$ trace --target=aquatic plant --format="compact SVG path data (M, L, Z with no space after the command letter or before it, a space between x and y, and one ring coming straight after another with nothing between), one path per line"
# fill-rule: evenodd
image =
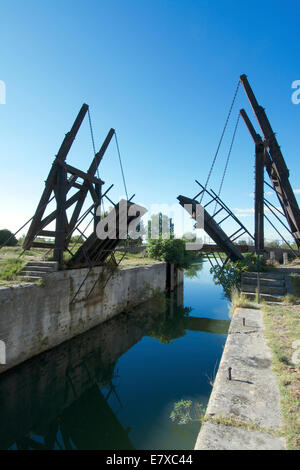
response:
M197 402L193 404L192 400L186 400L182 399L173 404L173 409L170 415L170 419L175 423L181 425L186 424L192 421L202 421L204 417L205 413L205 407L201 404Z

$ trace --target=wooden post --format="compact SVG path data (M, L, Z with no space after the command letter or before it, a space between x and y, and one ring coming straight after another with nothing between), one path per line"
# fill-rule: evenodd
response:
M264 146L261 142L255 145L255 246L257 254L261 254L261 253L264 248Z
M100 221L101 217L100 215L96 215L96 213L100 214L100 210L98 210L99 206L101 209L101 197L102 189L101 184L95 184L94 188L98 199L98 205L95 206L94 215L94 230L96 233L96 228L99 221ZM103 215L104 217L104 214Z
M61 269L63 265L63 255L65 247L66 227L66 208L65 208L67 188L67 179L66 170L64 166L57 165L57 179L55 195L56 195L57 207L56 227L55 232L54 256L54 260L58 262L59 269Z

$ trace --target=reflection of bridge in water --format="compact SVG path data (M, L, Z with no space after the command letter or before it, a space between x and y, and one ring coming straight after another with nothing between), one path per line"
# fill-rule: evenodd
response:
M169 302L165 299L149 301L129 315L123 314L65 343L2 374L0 378L0 412L2 424L0 431L0 448L35 449L134 449L129 436L130 429L120 422L117 414L123 407L114 383L116 363L120 357L147 335L155 336L153 325L166 322L174 324L174 338L178 337L178 321L183 329L220 334L226 334L229 322L187 316L183 305L183 289L179 289ZM117 401L119 410L114 412L108 402L112 395Z
M139 342L149 327L151 306L150 302L147 314L121 315L23 364L1 375L0 380L0 412L2 424L0 431L0 449L6 449L12 446L20 449L27 448L38 448L51 449L55 448L100 449L133 449L126 429L124 429L110 407L100 388L108 386L110 394L116 392L113 386L115 363L125 352ZM144 322L144 329L137 326L137 317Z

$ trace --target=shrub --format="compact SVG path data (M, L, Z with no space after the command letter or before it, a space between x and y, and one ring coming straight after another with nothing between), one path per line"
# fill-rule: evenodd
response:
M178 268L185 269L190 267L194 259L194 255L192 251L185 250L185 241L182 239L170 238L172 239L164 239L161 238L157 239L153 239L149 240L147 247L147 252L148 256L155 259L162 260L167 262L172 263Z

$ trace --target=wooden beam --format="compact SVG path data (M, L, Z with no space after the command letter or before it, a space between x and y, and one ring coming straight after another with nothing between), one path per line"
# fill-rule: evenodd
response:
M256 132L253 125L244 109L241 109L240 111L240 115L241 115L248 129L250 134L252 137L255 144L258 144L262 142L262 140L261 136L257 133Z
M32 242L31 246L34 247L39 248L43 248L54 249L54 243L42 242Z
M57 185L56 189L57 211L55 237L55 245L53 259L58 262L59 269L63 264L63 253L65 248L66 226L66 218L67 220L65 205L66 205L67 183L67 176L66 169L63 165L57 169Z
M111 140L115 132L116 131L112 128L111 128L107 135L107 136L104 142L99 151L95 156L91 164L87 173L91 175L95 174L98 167Z
M82 184L76 183L76 181L75 181L71 183L71 186L77 189L81 190L82 188Z
M70 165L66 164L65 165L66 171L81 178L91 183L98 184L104 184L104 181L90 174L84 172Z
M29 249L32 241L36 235L37 231L50 198L56 178L57 170L57 166L52 164L52 167L47 178L42 196L36 210L35 214L28 231L23 244L23 249ZM56 157L56 160L63 162L66 158L79 129L82 122L88 109L88 104L83 104L76 118L70 131L66 134Z
M256 251L258 254L262 253L264 246L264 146L262 142L256 144L255 149L255 236L255 243Z
M40 236L49 237L55 237L56 232L54 231L46 230L42 230L36 235Z
M57 210L54 210L54 211L44 218L40 223L38 230L42 230L45 227L51 222L54 221L57 215ZM79 199L81 192L82 191L78 191L66 201L65 206L66 211L69 208Z
M102 186L100 185L95 185L95 189L94 190L96 194L97 202L96 200L96 205L94 209L94 231L96 231L97 224L100 222L101 218L100 214L98 215L97 216L98 209L99 207L101 211Z
M265 147L264 154L264 163L274 189L276 193L283 211L295 240L298 247L300 247L300 211L288 178L285 173L281 173L280 168L272 159L270 154ZM258 134L256 132L245 110L239 110L249 131L255 143L256 144L263 143L262 137ZM256 101L255 106L259 106Z
M253 110L263 134L266 141L270 149L270 153L273 160L278 167L281 173L288 177L289 173L279 146L273 130L263 107L259 105L254 94L252 89L249 83L246 75L241 75L240 79Z

